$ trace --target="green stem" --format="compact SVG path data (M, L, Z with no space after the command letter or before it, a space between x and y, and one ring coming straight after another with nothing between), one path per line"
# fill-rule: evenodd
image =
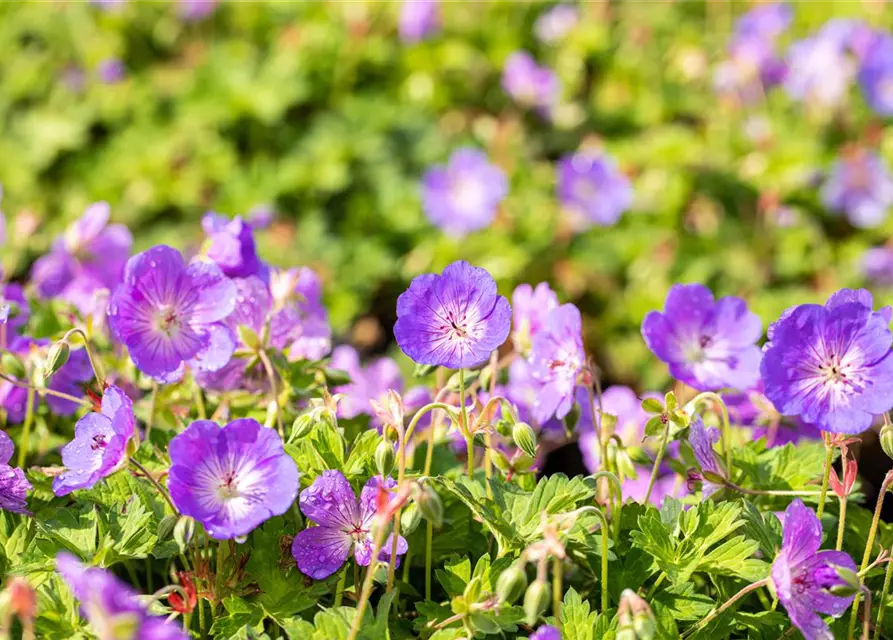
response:
M157 404L158 382L153 379L149 407L148 417L145 429L145 440L150 442L150 436L154 421Z
M848 500L847 497L839 498L839 516L837 537L835 549L839 552L842 548L843 540L845 529L846 516Z
M768 584L768 578L755 582L743 588L718 608L711 611L708 615L695 625L686 631L681 637L684 638L704 628L714 619L743 597L749 593Z
M199 611L199 617L198 615L200 633L202 639L207 638L205 627L204 600L203 598L200 598L197 603Z
M605 513L600 509L591 505L582 507L575 512L579 515L586 513L593 513L599 518L601 526L601 610L604 613L608 608L608 578L609 574L608 551L608 536L610 529Z
M829 480L833 457L833 447L825 439L826 454L824 462L821 489L819 503L816 514L820 520L824 511L826 498L829 485Z
M90 344L90 342L85 332L79 328L73 328L66 333L61 340L67 341L72 334L79 334L82 339L84 347L87 353L90 364L99 385L103 390L105 387L105 379L99 362L93 353Z
M603 477L609 480L613 488L612 492L615 498L612 510L612 520L614 524L614 538L615 544L619 544L620 538L621 512L623 502L622 489L622 485L618 477L613 473L606 471L599 471L591 476L596 482Z
M655 459L649 482L643 502L645 505L649 504L649 499L658 476L661 463L665 453L669 437L670 425L669 419L667 419Z
M797 497L806 497L820 495L820 492L814 491L782 490L768 490L750 489L742 487L730 482L726 482L725 486L730 489L746 495L761 496L774 496Z
M716 392L700 392L689 404L695 406L699 401L708 400L712 400L720 406L722 421L722 435L723 449L725 457L726 471L730 478L732 473L732 461L733 463L729 418L727 406L721 397Z
M340 607L342 603L344 589L346 584L347 572L348 570L346 564L335 588L334 607Z
M272 400L275 404L277 426L281 439L285 439L281 407L280 408L278 388L276 381L276 375L272 364L267 354L263 349L258 349L257 354L265 370L271 389Z
M94 406L92 402L61 392L56 391L48 388L38 388L1 373L0 378L1 379L17 387L32 390L43 397L49 395L70 401L81 405L92 410Z
M356 609L354 618L349 635L347 640L356 640L358 636L360 628L373 585L374 572L377 564L377 559L384 541L384 535L387 528L385 522L378 522L374 538L372 560L367 569Z
M24 468L30 444L30 433L33 420L34 399L34 389L29 387L26 398L26 411L24 420L22 436L20 442L18 461L18 467Z
M172 500L169 494L164 488L145 467L132 458L129 458L129 463L142 473L154 486L159 493L165 500L171 508L174 515L179 515L179 511L172 501Z
M467 471L469 478L473 478L474 466L474 447L473 443L474 435L469 428L466 401L466 394L464 369L459 369L460 414L461 418L460 427L466 441L467 457L468 455L467 466Z
M891 580L891 576L893 576L893 562L888 562L886 568L884 582L880 597L879 608L874 637L877 640L881 638L882 625L887 601L887 597ZM891 554L893 554L893 546L891 546Z
M561 620L560 615L563 596L563 569L561 559L557 557L553 557L553 571L552 581L552 606L556 627L561 631Z
M860 572L864 571L868 566L873 548L878 525L883 504L886 493L893 479L893 470L888 471L881 485L869 533L860 568ZM858 613L858 608L860 601L860 593L856 593L853 601L847 636L849 640L853 639Z

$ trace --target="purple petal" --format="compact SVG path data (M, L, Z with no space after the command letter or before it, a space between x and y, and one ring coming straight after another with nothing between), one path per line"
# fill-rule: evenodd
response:
M0 431L0 464L8 464L14 453L14 444L12 440L5 431Z
M292 553L299 569L302 573L316 580L322 580L335 573L344 563L347 559L353 542L350 533L337 528L321 526L306 528L296 535L292 545Z
M216 264L208 262L193 262L186 270L186 274L192 281L192 289L197 292L198 299L191 308L190 322L198 324L207 324L224 320L234 309L236 304L237 290L236 285L228 278L224 274Z
M309 487L301 492L299 502L301 510L307 518L324 527L337 528L350 531L357 527L361 520L356 497L343 473L336 470L327 470L317 477Z

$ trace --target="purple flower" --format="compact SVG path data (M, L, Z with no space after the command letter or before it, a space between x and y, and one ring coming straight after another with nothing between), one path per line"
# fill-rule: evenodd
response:
M550 625L544 625L539 627L537 631L530 636L528 640L563 640L559 629Z
M633 201L633 189L628 179L617 167L615 162L611 157L604 154L582 151L563 157L558 164L558 195L563 205L578 217L587 223L602 226L609 226L615 224L623 213L628 210Z
M498 167L490 163L485 153L471 148L460 148L454 152L446 166L438 165L428 170L422 178L422 198L424 211L430 221L449 235L458 236L487 227L492 223L499 205L508 193L508 184L504 172Z
M327 312L322 302L322 286L318 275L310 268L303 267L276 272L271 277L271 290L273 297L275 311L270 324L271 346L287 352L289 361L306 360L319 360L331 351L331 328L329 324Z
M793 11L790 6L784 3L760 4L744 14L738 19L735 29L735 38L754 37L772 41L785 32L789 27L793 18Z
M506 298L498 295L495 281L485 269L475 267L462 260L447 266L441 275L425 274L415 277L407 290L399 296L397 303L397 320L393 333L400 348L417 363L456 369L473 367L484 363L493 351L503 344L508 336L511 322L511 308Z
M416 43L439 31L441 24L439 0L403 0L400 10L398 29L401 40L406 43Z
M48 388L77 397L83 396L84 386L93 379L93 369L85 349L72 350L67 362L53 375L48 384ZM75 402L51 395L46 395L45 400L53 413L62 416L69 416L74 414L80 406Z
M830 107L839 104L846 94L854 77L856 69L855 61L849 56L846 50L847 42L837 29L828 29L792 44L788 51L787 58L788 71L785 77L784 87L792 99Z
M117 224L109 225L110 208L107 203L101 202L89 206L81 217L66 230L64 236L56 239L50 252L36 261L32 271L32 279L41 295L47 298L58 297L72 304L84 315L93 314L97 300L97 293L103 289L112 290L121 280L132 244L132 237L126 226Z
M74 555L62 552L56 558L56 568L81 604L81 613L90 623L97 636L102 640L125 637L120 634L126 631L126 637L135 640L187 640L188 636L178 625L159 616L150 615L139 599L139 594L109 571L100 568L84 566Z
M579 21L579 11L577 7L569 4L560 4L553 7L538 17L534 26L535 35L540 41L549 44L554 44L563 39Z
M190 22L203 20L209 16L215 11L217 4L217 0L179 0L179 13L181 18L186 21Z
M534 336L529 360L531 367L531 375L538 385L537 397L532 408L536 421L542 424L549 420L553 415L560 420L567 415L573 405L578 378L585 364L585 355L582 338L581 316L577 307L571 304L565 304L549 312L542 330Z
M893 38L886 34L882 34L871 41L862 60L858 76L858 81L867 102L874 112L882 116L893 116Z
M318 525L299 532L293 542L292 551L301 572L314 579L321 580L335 573L344 563L352 551L357 564L367 567L371 562L374 549L373 528L378 493L382 489L391 490L397 483L391 478L384 479L380 476L370 478L361 492L359 502L344 475L338 470L327 470L315 479L311 486L301 492L299 503L302 511L307 518ZM389 534L377 560L385 562L389 559L393 541L393 534ZM397 545L397 555L404 555L408 549L407 541L399 535Z
M890 206L893 205L893 178L884 159L877 154L864 150L859 150L837 160L832 167L828 178L821 190L821 199L825 207L832 211L845 214L853 226L861 228L870 228L879 226L886 220Z
M549 313L559 306L558 297L551 289L548 283L542 281L534 288L527 284L518 285L512 295L513 323L513 330L512 337L516 350L523 354L527 353L531 347L533 337L539 333Z
M892 335L889 326L893 310L888 306L874 313L872 295L866 290L842 289L831 296L825 305L807 304L789 308L770 328L761 368L767 396L782 415L795 416L819 429L835 433L859 433L871 425L874 416L893 408L893 358L889 357Z
M28 509L26 500L28 491L32 489L32 485L26 478L22 469L11 467L9 463L14 453L14 444L5 431L0 431L0 509L24 515L32 515Z
M503 69L502 84L504 91L521 104L527 107L535 109L545 117L549 117L552 111L559 101L561 96L561 87L557 75L549 68L538 65L532 56L526 51L519 51L512 54L506 61Z
M760 349L754 344L762 335L762 325L758 316L749 311L744 301L736 297L726 297L715 300L709 289L700 284L676 285L670 289L665 302L664 312L650 311L642 322L642 335L649 349L660 359L668 364L671 376L699 390L715 390L727 387L746 389L755 385L759 377Z
M4 285L0 285L0 305L6 309L5 316L2 321L5 326L5 335L7 342L26 324L30 315L30 310L23 289L20 285L13 283L9 283ZM7 345L0 343L0 348L4 348Z
M134 362L141 371L163 381L173 381L182 376L184 363L188 362L199 369L215 371L223 367L230 359L235 347L235 339L228 327L222 321L233 311L236 301L236 288L215 263L197 262L187 266L179 252L167 246L159 245L132 257L127 263L124 281L115 291L109 305L109 321L115 337L127 347Z
M221 428L210 420L196 420L169 443L171 463L168 485L173 502L182 513L202 523L210 537L217 539L229 539L246 535L267 519L285 513L298 495L299 475L295 461L285 452L279 434L249 418L240 418Z
M91 412L82 417L75 425L75 438L62 449L62 461L67 470L53 480L53 491L58 496L64 496L78 489L91 488L98 482L121 468L126 462L126 452L128 444L135 432L135 421L131 399L117 387L108 387L103 394L101 412Z
M860 269L865 278L873 284L885 286L893 286L893 248L884 246L885 247L877 247L866 250L863 254L860 263Z
M97 69L100 80L105 84L115 84L124 79L126 71L123 62L117 58L107 58L100 62Z
M210 211L202 218L202 226L208 238L206 252L207 257L218 265L225 275L231 278L244 278L255 275L265 282L269 282L269 268L257 256L252 226L244 221L238 216L230 220L225 216Z
M601 407L603 413L612 415L617 418L614 432L626 447L640 445L644 438L644 427L650 417L641 407L641 399L652 398L663 401L663 396L655 393L646 393L640 398L631 388L623 386L611 386L602 392ZM586 467L593 473L601 468L600 461L600 446L592 420L589 396L584 388L579 400L581 416L576 429L580 434L579 445Z
M277 214L275 209L272 205L264 203L256 205L249 210L247 214L248 223L254 230L261 230L270 227L277 218Z
M745 104L753 104L763 99L766 91L782 82L787 74L787 65L777 54L774 42L759 37L748 36L734 38L728 47L728 57L717 66L714 76L714 87L717 93L733 97Z
M334 388L334 392L345 395L338 403L337 416L349 419L362 415L373 416L373 425L380 426L370 401L386 402L388 390L401 391L404 387L398 364L390 358L385 357L377 359L363 368L360 363L358 352L351 346L343 345L334 349L331 360L331 368L348 372L351 379L351 383Z
M658 508L662 506L664 499L668 496L679 498L687 496L687 487L675 473L669 473L657 477L648 502ZM625 479L622 484L622 494L625 499L630 499L641 504L645 498L650 480L651 467L637 467L638 473L636 478Z
M711 427L706 429L700 416L693 416L689 429L688 439L701 472L689 472L689 480L702 482L702 499L707 498L724 487L725 472L722 468L714 450L713 445L720 440L720 433L718 429Z
M772 565L770 577L777 597L786 610L794 626L798 628L806 640L824 640L832 637L831 631L819 614L835 616L841 616L850 606L854 596L837 596L830 593L831 588L848 584L838 575L837 566L856 573L857 569L851 557L845 552L828 550L820 551L822 536L821 524L817 516L797 498L791 503L785 512L782 547Z

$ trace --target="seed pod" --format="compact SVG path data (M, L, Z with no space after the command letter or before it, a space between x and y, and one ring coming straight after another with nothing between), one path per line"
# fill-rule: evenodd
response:
M290 441L300 440L308 435L312 430L315 424L313 412L309 412L299 415L294 421L292 427Z
M175 541L180 549L181 553L185 551L194 536L196 524L193 518L186 516L181 516L174 527L173 536Z
M496 593L499 599L500 603L510 605L519 599L527 587L527 575L522 564L519 562L514 564L500 574L496 586Z
M374 453L374 460L378 474L387 479L394 467L396 457L394 449L394 444L390 442L386 439L382 439L377 446Z
M421 512L416 503L411 503L403 509L401 516L401 533L405 536L412 534L417 528L420 523L422 516Z
M536 440L536 436L532 428L526 423L520 422L515 424L512 430L512 437L516 446L528 455L535 458L537 445Z
M179 517L172 514L167 515L159 522L157 530L157 535L159 542L163 542L171 538L175 527L178 521Z
M439 529L443 523L443 504L438 494L427 485L423 485L415 500L423 517L432 523L434 527Z
M61 367L65 365L69 358L70 354L70 346L66 340L59 340L49 347L46 365L44 370L46 379L49 380Z
M549 589L546 581L537 580L529 586L524 595L523 608L525 615L525 621L529 626L533 626L548 606L549 602Z
M880 439L881 447L888 457L893 458L893 425L885 424L881 429L879 439Z

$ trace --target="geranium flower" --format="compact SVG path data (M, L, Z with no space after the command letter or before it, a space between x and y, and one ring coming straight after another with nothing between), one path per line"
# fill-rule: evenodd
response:
M99 640L110 640L126 637L135 640L187 640L188 636L177 623L170 622L164 617L150 615L139 599L139 594L109 571L96 567L85 567L74 555L62 552L56 558L56 569L81 603L81 614L89 621Z
M558 163L557 170L558 196L562 204L575 216L575 221L602 226L609 226L615 224L623 213L632 205L634 193L629 180L617 167L613 158L604 154L583 151L564 156Z
M650 311L642 322L642 335L649 349L660 359L668 364L671 375L699 390L715 390L727 387L745 389L753 387L758 382L761 351L755 344L762 334L762 325L758 316L748 310L746 303L738 297L726 297L715 300L709 289L701 284L677 284L670 289L665 302L664 312Z
M552 111L559 101L561 96L561 86L557 75L547 67L538 65L533 57L527 51L519 51L514 53L507 59L503 68L502 85L504 91L520 104L536 110L544 117L549 117Z
M558 296L551 289L548 283L542 281L534 288L527 284L518 285L512 294L513 326L512 339L516 350L526 355L532 346L532 339L541 330L546 318L551 311L559 306Z
M76 422L74 439L62 448L62 461L67 470L53 480L53 491L58 496L66 495L77 489L91 488L100 480L120 469L126 462L127 446L135 431L135 420L130 398L119 388L110 385L105 391L102 398L101 411L88 413Z
M499 205L508 193L508 184L504 171L492 163L483 152L470 148L460 148L453 153L447 165L431 167L422 178L422 197L424 213L432 223L449 235L458 236L487 227L493 222Z
M552 416L561 419L568 414L573 404L578 377L585 364L585 352L583 346L581 317L578 308L571 304L565 304L550 311L541 330L534 337L529 361L531 366L530 374L538 387L537 396L532 408L534 418L541 424L545 424Z
M318 525L299 532L293 542L292 551L301 572L314 579L321 580L335 573L345 562L352 552L357 563L363 567L371 564L374 547L372 528L380 489L393 489L397 483L391 478L384 479L379 476L370 478L362 490L358 501L345 476L338 470L327 470L315 479L312 485L300 493L300 507L305 516ZM378 561L387 561L390 557L394 536L390 533L379 554ZM397 553L402 556L409 549L406 540L399 535L397 545Z
M362 415L373 416L372 426L380 426L380 422L376 417L371 401L385 402L389 390L399 391L403 390L403 382L399 367L393 359L385 357L374 360L364 367L360 364L358 352L351 346L343 345L336 348L333 352L330 364L331 368L345 371L350 375L351 383L333 388L333 392L345 395L338 401L337 416L349 419Z
M555 44L566 36L580 20L580 13L578 7L570 4L559 4L544 12L538 17L534 26L534 32L539 41L549 44Z
M780 603L785 607L793 625L798 628L806 640L831 640L832 633L819 614L839 616L845 612L853 600L853 596L837 596L830 593L831 588L848 584L839 576L836 566L856 573L856 564L847 553L840 551L819 551L822 538L821 524L814 512L806 507L799 498L791 503L785 512L782 547L771 567L770 579Z
M842 289L831 296L825 305L807 304L790 308L769 328L769 337L761 367L767 397L782 415L796 416L824 431L855 434L869 427L874 416L893 408L893 360L890 347L893 338L889 326L893 310L888 306L874 313L872 295L866 290Z
M220 214L209 212L202 218L202 226L208 238L205 253L208 258L219 266L225 275L231 278L244 278L255 276L265 282L269 281L270 269L258 258L253 235L253 227L238 216L231 220Z
M146 374L165 382L179 379L187 362L200 369L215 371L223 367L229 360L235 347L235 339L228 327L222 322L234 309L236 301L236 288L215 263L197 262L187 266L179 252L167 246L159 245L132 257L127 264L124 281L115 291L109 305L109 321L115 337L127 347L136 366Z
M399 296L397 303L397 321L394 328L394 335L400 348L417 363L456 369L473 367L486 362L492 352L505 342L511 326L511 308L506 298L498 295L495 281L485 269L475 267L461 260L446 267L442 275L426 274L414 278L407 290Z
M884 159L875 153L861 149L843 156L835 162L831 169L827 180L821 190L822 204L831 211L845 214L853 226L861 228L870 228L877 227L885 221L893 202L893 177Z
M14 452L14 444L5 431L0 431L0 509L15 513L26 515L32 515L26 504L27 492L31 490L32 486L26 478L22 469L9 466Z
M273 347L286 352L290 361L305 360L319 360L331 351L331 330L326 309L322 302L322 285L318 275L309 267L300 267L276 272L271 275L271 291L273 296L274 310L270 325L270 342Z
M278 433L249 418L234 420L222 428L210 420L196 420L184 431L171 440L169 447L171 462L168 485L172 500L182 514L192 517L204 526L209 536L218 539L230 539L246 535L267 519L285 513L298 495L299 475L296 463L285 451Z
M30 315L30 310L22 287L14 283L8 283L0 286L0 323L5 324L4 328L7 342L26 324ZM0 348L4 348L5 344L0 344Z

